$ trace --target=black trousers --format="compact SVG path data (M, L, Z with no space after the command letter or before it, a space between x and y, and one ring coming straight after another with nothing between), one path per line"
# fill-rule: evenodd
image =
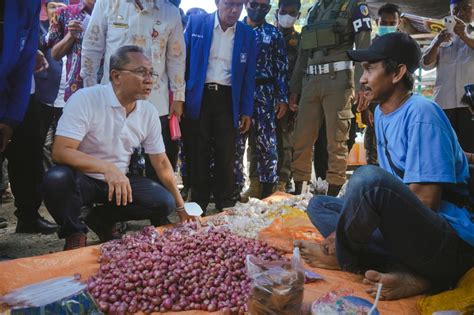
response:
M174 171L176 171L179 150L178 141L173 141L171 138L168 115L163 115L165 116L160 116L160 118L162 129L162 134L165 146L167 156L171 164ZM154 175L154 170L150 163L148 163L150 168L149 170L147 167L147 171L152 171Z
M30 221L35 220L39 217L38 210L42 202L41 189L41 184L44 173L43 156L43 148L48 131L53 121L57 122L62 113L62 108L55 108L38 102L33 95L30 98L30 102L23 121L15 130L11 141L6 149L5 154L8 160L8 166L9 178L12 192L15 198L15 205L17 209L14 214L23 221Z
M342 269L356 273L362 273L370 269L382 271L410 271L422 276L431 282L434 291L450 289L474 264L474 247L461 239L449 223L439 214L425 206L410 189L407 185L391 174L377 166L364 166L357 169L349 181L344 198L338 198L326 196L314 196L308 207L308 216L325 237L336 230L336 245L338 261Z
M179 149L178 141L173 141L171 138L168 115L160 116L160 120L162 128L162 135L165 146L167 156L169 160L174 171L176 171L178 157ZM145 157L145 173L146 177L155 181L161 183L152 165L147 154Z
M313 162L314 167L316 176L316 180L319 176L322 180L326 180L326 173L328 169L328 157L327 146L326 125L324 120L319 132L319 136L314 145Z
M115 196L112 202L108 202L108 186L106 182L92 178L78 171L66 166L54 166L48 170L45 176L43 185L45 205L55 220L61 227L58 237L63 238L76 233L87 233L88 229L80 217L82 206L98 203L103 205L99 207L94 207L92 214L97 217L104 226L112 226L115 222L131 220L138 220L149 219L153 221L167 216L177 207L174 198L162 185L150 179L137 175L128 175L132 190L133 202L123 206L115 206Z
M214 162L215 160L213 185L214 189L213 193L217 207L225 207L232 206L235 202L232 201L232 195L234 187L234 172L235 144L236 130L233 124L232 95L231 87L217 85L217 90L211 90L206 84L203 96L199 120L186 119L185 123L184 134L184 143L187 156L187 162L192 174L191 181L192 201L196 202L205 210L210 200L211 188L210 168L211 162L211 151L213 148Z
M456 133L460 144L464 151L474 153L474 122L469 108L466 107L462 108L449 109L445 110L444 111L450 121L452 126Z

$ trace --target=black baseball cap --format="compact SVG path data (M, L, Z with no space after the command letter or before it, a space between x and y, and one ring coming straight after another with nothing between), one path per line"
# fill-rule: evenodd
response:
M382 60L391 59L398 62L400 64L405 64L410 73L414 73L420 66L421 52L419 45L412 37L405 33L399 32L394 32L382 36L374 40L369 49L351 50L347 51L347 54L351 60L358 62L377 62Z

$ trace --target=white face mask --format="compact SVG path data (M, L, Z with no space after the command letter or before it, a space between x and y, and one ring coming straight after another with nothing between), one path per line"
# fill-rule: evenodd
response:
M288 14L284 15L278 14L278 23L281 27L285 28L289 28L293 27L297 19L297 17L294 17Z

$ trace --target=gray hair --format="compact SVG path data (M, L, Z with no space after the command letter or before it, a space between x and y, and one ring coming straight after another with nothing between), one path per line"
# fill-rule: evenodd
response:
M112 70L118 70L122 69L130 62L130 58L128 57L128 53L144 53L143 49L141 47L134 45L127 45L119 48L111 55L110 59L109 70L109 75Z

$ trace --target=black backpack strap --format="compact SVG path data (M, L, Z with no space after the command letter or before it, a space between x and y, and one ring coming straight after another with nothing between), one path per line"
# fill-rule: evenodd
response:
M403 180L405 172L403 171L397 167L395 165L392 160L391 156L388 149L388 143L383 126L381 127L384 139L384 148L385 154L387 158L390 165L390 166L397 176L398 176Z

